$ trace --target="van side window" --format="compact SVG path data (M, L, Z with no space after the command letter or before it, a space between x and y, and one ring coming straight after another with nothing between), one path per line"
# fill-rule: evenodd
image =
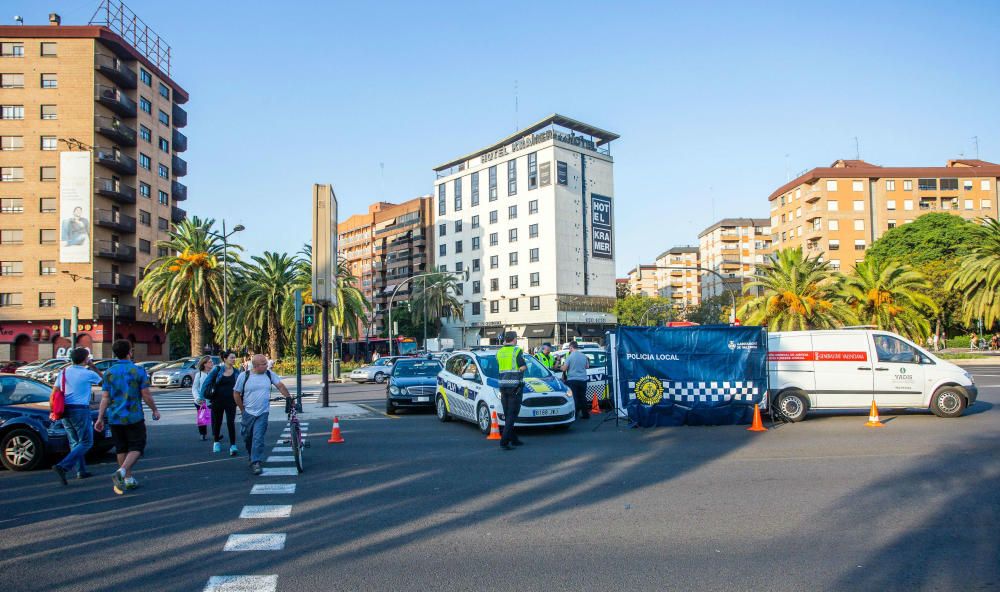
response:
M896 338L885 335L874 335L873 337L879 362L894 363L920 363L922 357L919 351L910 345Z

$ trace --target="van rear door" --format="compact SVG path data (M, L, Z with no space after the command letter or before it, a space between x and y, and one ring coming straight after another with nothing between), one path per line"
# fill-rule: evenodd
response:
M869 346L868 331L822 331L813 333L813 343L815 362L816 399L820 408L853 408L864 407L870 404L874 387L874 362Z

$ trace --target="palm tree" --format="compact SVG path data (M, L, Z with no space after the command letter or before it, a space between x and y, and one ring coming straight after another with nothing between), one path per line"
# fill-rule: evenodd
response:
M837 289L841 276L829 267L829 263L803 255L802 248L778 250L770 256L769 261L758 269L756 279L745 287L745 293L751 295L759 288L760 294L753 297L740 307L739 314L750 325L766 325L770 331L839 327L854 321L853 311L838 297Z
M173 324L186 322L189 330L191 355L199 355L203 352L206 332L221 307L223 292L223 242L212 230L215 221L194 216L177 224L168 234L170 240L158 242L158 247L166 247L168 254L154 259L146 266L144 276L136 286L135 295L141 300L143 311L157 314L168 328ZM230 264L237 260L235 252L243 248L230 243L228 256Z
M984 218L981 225L974 226L973 243L978 245L971 253L961 258L957 269L947 282L946 289L956 290L963 295L962 319L966 325L971 325L974 319L982 319L986 328L991 328L1000 318L1000 222L994 218Z
M357 285L357 278L351 271L349 263L343 259L338 259L337 270L337 305L330 310L332 326L342 336L355 338L359 336L359 326L363 326L371 309L371 305ZM302 290L304 304L312 302L311 284L312 280L312 249L310 244L305 244L297 255L299 260L296 269L295 289ZM294 335L294 307L291 301L282 314L283 325L290 330L290 335ZM310 343L318 343L321 339L321 326L317 326L305 333L304 340Z
M288 254L265 251L262 256L253 256L249 262L241 262L235 283L238 287L234 296L233 307L235 326L244 328L244 337L250 347L261 343L261 336L265 334L270 358L276 360L282 356L286 336L281 321L281 312L289 300L293 298L299 258Z
M411 315L414 321L432 323L439 329L442 316L453 316L460 320L464 318L464 308L461 301L457 297L460 281L455 275L447 273L431 273L417 279L411 280L415 285L410 302ZM425 311L428 318L424 319Z
M864 262L857 264L852 274L845 279L841 286L841 293L848 305L853 308L860 322L876 326L880 329L892 331L919 341L925 339L931 332L929 319L920 312L925 310L933 315L939 310L937 304L922 291L930 288L930 283L924 275L904 264L877 258L868 258Z

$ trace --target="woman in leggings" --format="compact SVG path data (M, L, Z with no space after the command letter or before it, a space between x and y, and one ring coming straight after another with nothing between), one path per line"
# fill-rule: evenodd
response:
M236 405L233 393L233 389L240 371L234 367L236 360L235 354L227 351L223 356L223 364L214 368L204 382L202 396L209 400L212 414L212 426L214 442L213 447L213 452L218 453L222 450L221 439L222 441L221 429L223 416L226 420L230 444L229 452L231 456L237 456L235 423Z
M193 380L192 391L196 413L206 401L203 396L202 393L205 380L214 368L213 362L210 356L203 356L196 365L196 373ZM202 441L207 440L207 427L203 425L198 425L198 429Z

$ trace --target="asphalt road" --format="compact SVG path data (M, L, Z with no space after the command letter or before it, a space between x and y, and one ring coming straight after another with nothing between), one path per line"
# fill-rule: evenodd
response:
M668 590L1000 590L1000 380L999 366L972 368L981 387L980 401L960 419L944 420L922 412L884 416L885 429L864 428L866 413L815 417L755 435L738 426L629 430L607 423L594 433L595 419L566 431L528 431L523 449L504 453L468 423L441 424L429 411L388 418L379 413L342 423L346 444L328 445L329 421L311 420L306 473L291 477L251 477L244 458L214 457L191 426L151 426L148 454L137 469L142 488L122 497L110 492L111 459L94 467L99 477L63 488L49 471L0 474L0 581L4 590L203 590L213 575L276 575L277 590L493 590L497 591ZM282 550L223 552L232 534L285 534ZM380 406L383 386L343 386L333 399ZM239 518L246 505L292 505L288 518ZM253 484L295 484L293 495L249 495ZM284 420L273 415L267 438L273 443ZM267 590L271 580L259 580L247 590Z

